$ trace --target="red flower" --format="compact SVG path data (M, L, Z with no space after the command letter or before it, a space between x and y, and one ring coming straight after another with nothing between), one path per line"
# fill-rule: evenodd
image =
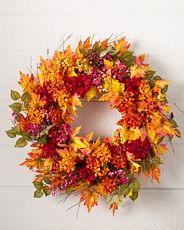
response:
M132 154L135 159L142 159L146 158L146 157L148 153L151 148L151 147L150 143L148 139L145 139L143 142L139 139L131 141L131 143L126 143L126 147L128 152Z
M88 75L78 72L78 76L76 77L70 77L69 80L70 90L72 94L76 94L83 98L85 95L89 90L91 86L91 80L90 75Z
M139 92L139 88L141 81L141 79L139 78L126 78L125 83L126 90L133 93L135 96L138 96Z
M51 142L49 142L45 144L42 146L43 153L44 151L45 158L50 158L54 157L57 153L56 152L55 145Z

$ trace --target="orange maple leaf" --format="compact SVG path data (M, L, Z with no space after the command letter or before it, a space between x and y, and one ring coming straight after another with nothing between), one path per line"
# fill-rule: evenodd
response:
M108 209L112 209L113 217L115 213L115 212L118 208L118 204L115 202L114 202L110 204L110 208Z
M121 53L125 52L129 49L130 45L126 40L124 36L123 38L120 39L116 42L114 42L114 47L115 49L120 51L120 53Z
M84 206L87 206L88 212L90 212L93 206L94 207L96 205L98 205L98 194L95 192L88 191L84 191L81 196L80 201L81 202L85 201L84 202Z
M23 90L23 92L30 92L31 89L32 91L33 86L34 88L35 83L33 75L29 76L30 75L26 75L21 72L20 73L20 79L19 83L21 86Z

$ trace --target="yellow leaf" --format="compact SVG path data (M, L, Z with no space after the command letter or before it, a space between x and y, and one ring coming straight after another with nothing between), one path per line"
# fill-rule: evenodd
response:
M30 92L30 90L34 87L35 81L34 83L34 78L31 74L31 76L23 74L24 73L20 72L20 79L19 83L21 86L23 90L23 92Z
M101 142L100 135L97 140L96 139L95 144L94 142L91 146L91 150L94 151L100 144Z
M93 136L93 132L89 132L91 133L88 133L85 137L88 142L90 142L91 141Z
M71 136L74 137L75 136L80 132L81 126L79 126L75 128L74 129Z
M163 154L169 151L167 147L166 148L166 144L161 144L155 147L157 148L157 149L160 154Z
M130 70L132 78L133 77L144 77L145 76L145 72L149 70L149 66L145 65L138 66L136 63L135 65L131 66Z
M177 136L177 132L172 126L172 124L166 121L165 122L163 126L163 132L167 134L167 135L171 137L175 135Z
M73 140L74 147L77 147L77 149L86 148L87 147L86 144L83 143L80 139L80 137L74 137Z
M141 135L141 132L139 128L130 128L129 132L129 136L128 139L130 140L134 140L138 139Z
M133 193L132 194L133 190L131 189L128 195L130 197L131 197Z
M113 66L113 62L110 61L106 59L104 59L104 65L106 70L108 70L112 68Z
M94 97L97 95L97 88L95 87L93 87L88 91L87 96L87 100L88 102Z
M74 67L69 67L67 71L67 76L72 77L77 77L77 75L75 71L74 72Z
M170 84L170 82L165 80L155 80L155 85L156 85L161 88L164 88L165 86Z
M130 45L125 39L124 37L120 39L119 38L118 42L114 42L114 47L115 49L120 51L121 53L125 52L129 49Z
M44 82L44 78L45 80L44 75L40 74L39 75L38 73L38 78L41 86L43 86Z
M119 82L118 80L112 79L112 90L116 95L120 95L124 90L125 89L125 85L124 84Z

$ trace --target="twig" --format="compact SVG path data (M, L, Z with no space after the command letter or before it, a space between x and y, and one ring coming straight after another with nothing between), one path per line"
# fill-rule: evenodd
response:
M66 210L68 211L81 203L81 201L79 201L79 202L73 205Z
M30 55L30 73L32 73L32 57Z
M62 42L58 48L58 50L60 50L62 46L63 48L63 52L64 50L64 44L70 39L73 34L70 34L65 40L64 38Z
M173 155L175 155L175 151L174 146L171 140L168 138L171 148L173 152Z
M180 108L176 103L171 97L167 95L166 97L169 97L167 98L171 100L170 103L174 105L180 112L184 114L184 111L181 109Z
M79 203L78 206L76 214L76 218L80 217L79 216L79 214L81 203Z

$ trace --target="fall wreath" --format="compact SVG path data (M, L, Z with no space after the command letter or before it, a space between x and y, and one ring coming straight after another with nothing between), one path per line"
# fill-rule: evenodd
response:
M90 211L93 206L97 205L99 196L106 197L113 214L125 197L130 197L133 201L137 198L140 186L137 176L142 173L146 179L156 180L159 184L160 166L163 162L161 155L167 151L166 145L167 141L171 141L174 136L181 137L166 97L169 82L156 75L149 65L144 62L144 55L136 56L129 49L130 44L123 38L114 41L109 39L92 43L89 37L84 42L80 41L74 52L69 45L64 51L55 51L53 58L40 58L37 74L24 74L20 71L20 79L19 83L24 93L20 94L16 91L11 90L11 97L15 102L9 106L13 111L12 117L14 125L10 130L6 131L8 136L12 138L20 136L15 145L17 147L25 147L30 141L32 149L22 164L37 173L33 183L36 189L34 197L39 198L43 196L54 195L63 192L69 194L77 192L81 195L79 203L83 202ZM120 126L111 137L107 137L103 140L99 138L94 141L92 132L84 136L79 135L80 127L73 128L72 124L77 113L77 106L82 106L82 97L88 101L95 97L99 100L109 102L111 109L117 109L123 117L116 123Z

